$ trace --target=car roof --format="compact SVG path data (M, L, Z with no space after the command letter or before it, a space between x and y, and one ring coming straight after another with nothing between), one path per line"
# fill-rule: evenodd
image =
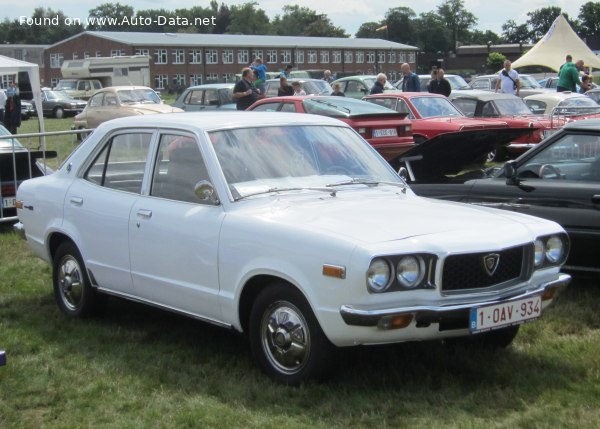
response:
M482 91L472 90L474 91L456 92L452 93L449 98L453 100L460 98L466 98L475 99L483 101L486 101L502 99L515 99L520 97L512 94L502 93L498 93L487 91Z
M419 96L428 97L442 98L447 99L447 97L443 95L439 94L424 92L388 92L382 93L377 94L367 95L363 98L377 98L381 97L390 98L408 98L415 97Z
M568 98L583 97L587 97L583 94L581 94L574 92L567 91L563 92L548 92L537 94L535 94L524 97L524 100L542 100L540 101L549 100L554 100L558 99L563 100Z
M336 119L318 115L303 114L280 112L275 115L270 112L232 111L223 112L205 111L201 112L190 112L132 116L112 120L102 123L97 129L95 133L102 135L105 129L142 127L181 128L200 133L220 129L263 126L302 125L323 125L346 126L346 124Z
M365 79L376 79L377 77L377 75L356 75L352 76L348 76L337 79L335 80L338 81L342 81L360 79L358 80Z
M229 88L233 88L235 85L235 83L213 83L209 84L203 84L199 85L191 86L187 88L188 90L193 89L214 89Z
M326 82L322 79L304 77L287 77L288 82L300 81L301 82ZM275 82L279 83L280 82L280 78L275 78L277 79L269 79L265 81L267 82Z
M114 91L127 89L132 90L137 89L152 90L153 92L152 88L144 86L122 85L124 86L114 86L104 87L98 90L97 92L103 91L110 90Z

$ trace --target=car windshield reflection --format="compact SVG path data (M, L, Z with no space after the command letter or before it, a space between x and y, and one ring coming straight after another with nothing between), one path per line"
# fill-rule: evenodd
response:
M333 126L291 126L287 127L260 127L210 132L210 138L229 188L235 200L258 194L281 191L324 188L333 184L355 180L357 185L364 186L373 182L389 182L402 185L402 181L382 158L373 156L373 149L353 131L346 128Z
M523 101L522 99L499 99L494 101L496 106L501 115L505 116L516 115L531 115L531 111Z
M161 101L157 94L152 91L145 89L130 89L126 90L120 90L116 92L120 100L121 104L148 103L159 104Z
M422 118L427 118L439 116L464 116L450 101L444 98L432 97L414 97L410 100Z

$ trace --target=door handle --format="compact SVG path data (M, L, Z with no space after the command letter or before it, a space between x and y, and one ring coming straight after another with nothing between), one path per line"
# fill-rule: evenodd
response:
M71 197L70 199L70 203L76 206L82 206L83 204L83 198L79 197Z
M152 211L150 210L144 209L140 209L139 211L138 209L137 215L138 217L146 219L150 219L152 216Z

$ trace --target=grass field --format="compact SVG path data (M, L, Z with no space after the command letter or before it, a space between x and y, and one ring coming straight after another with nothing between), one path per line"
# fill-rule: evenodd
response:
M7 351L7 366L0 367L0 428L338 428L358 427L381 428L549 428L595 428L600 427L600 281L583 279L568 289L541 321L523 326L513 346L499 354L462 348L450 349L437 342L344 350L331 380L323 384L310 383L298 388L283 387L270 381L253 365L244 336L136 304L111 298L105 316L87 320L70 320L59 313L52 296L50 266L30 254L24 242L7 227L0 230L0 347Z

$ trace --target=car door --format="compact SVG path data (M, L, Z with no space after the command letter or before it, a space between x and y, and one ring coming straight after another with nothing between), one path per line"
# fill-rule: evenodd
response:
M106 139L100 152L85 170L80 180L75 180L67 192L64 205L64 222L74 234L93 282L102 288L131 295L133 291L130 269L128 234L130 214L134 204L140 196L148 151L153 133L148 131L129 131L113 134Z
M191 89L184 97L182 105L180 106L183 110L188 111L198 111L204 109L202 102L204 94L204 90L200 89Z
M145 300L209 319L220 319L218 269L219 233L225 215L222 206L213 201L201 201L195 196L194 187L200 180L210 181L205 162L194 136L168 131L160 135L157 153L147 190L135 203L130 213L129 230L131 273L136 294Z
M347 97L362 99L365 95L369 94L369 90L366 85L362 82L358 80L351 80L347 82L346 88L344 92Z
M595 251L600 243L600 132L591 134L574 132L562 134L527 157L519 161L517 171L519 179L517 184L508 184L503 176L490 180L474 181L466 202L482 202L499 207L556 221L566 229L570 236L574 253L570 260L576 259L582 263L600 268L600 264Z

